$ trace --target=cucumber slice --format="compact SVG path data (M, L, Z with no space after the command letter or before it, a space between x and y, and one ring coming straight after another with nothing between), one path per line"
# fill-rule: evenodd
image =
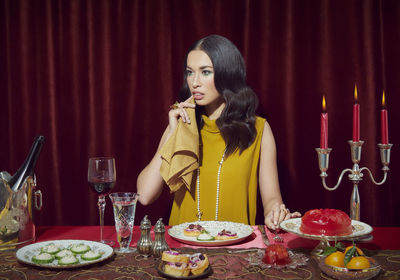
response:
M54 256L48 253L41 253L37 255L32 257L32 261L38 264L46 264L50 263L54 260Z
M214 236L210 235L211 234L204 232L206 233L201 233L198 237L197 235L197 240L202 241L211 241L215 239Z
M58 259L60 259L67 256L72 256L74 255L73 252L72 252L68 249L64 249L55 254L55 257Z
M75 254L83 254L91 250L90 246L83 244L73 244L70 248L71 251Z
M81 259L86 260L95 260L100 258L101 256L102 255L98 252L94 251L92 251L92 250L85 253L81 256Z
M51 243L41 248L41 252L45 253L54 254L58 253L61 249L54 244L55 243Z
M70 255L72 256L66 256L58 260L58 264L61 265L70 265L79 263L78 257L77 259L74 255Z

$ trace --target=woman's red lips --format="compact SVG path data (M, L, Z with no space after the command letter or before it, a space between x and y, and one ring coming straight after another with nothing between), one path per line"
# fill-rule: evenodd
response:
M192 94L195 100L199 100L203 99L204 95L203 93L199 92L193 92Z

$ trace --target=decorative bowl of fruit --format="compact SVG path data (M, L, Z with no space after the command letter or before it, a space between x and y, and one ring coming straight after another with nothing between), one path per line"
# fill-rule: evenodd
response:
M335 244L335 247L327 247L325 251L325 256L319 259L319 266L322 271L329 276L336 279L343 280L353 279L358 280L370 279L379 274L381 267L372 257L365 256L362 250L354 245L342 249L340 244Z

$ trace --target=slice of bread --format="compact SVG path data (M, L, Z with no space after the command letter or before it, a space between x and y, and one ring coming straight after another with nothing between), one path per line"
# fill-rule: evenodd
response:
M209 265L208 257L204 254L200 253L196 253L191 255L181 254L176 251L171 250L167 251L164 251L161 258L164 263L163 269L165 273L175 277L185 277L191 275L199 275L203 273L207 269Z
M238 237L236 236L231 236L221 235L217 235L216 237L215 235L215 240L224 240L235 239Z
M171 250L167 251L164 251L161 258L162 260L163 261L171 263L185 263L185 264L189 263L189 256L184 254L180 254L179 252Z
M223 240L236 239L237 237L237 233L235 232L223 229L223 230L218 233L216 237L215 235L215 240Z
M190 260L189 265L190 270L193 275L198 275L202 273L206 270L209 265L208 257L204 254L198 253L190 256Z
M190 270L187 264L185 263L166 263L164 266L164 272L170 275L177 277L177 276L181 277L184 276L188 276L190 272Z
M185 229L184 231L184 235L187 236L192 237L196 237L200 235L201 233L201 232L197 230L193 230L189 231Z
M201 232L205 230L200 224L189 224L184 230L184 235L187 236L192 237L196 237L201 234Z

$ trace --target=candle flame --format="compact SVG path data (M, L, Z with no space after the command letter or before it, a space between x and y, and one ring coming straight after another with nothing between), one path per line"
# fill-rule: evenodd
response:
M386 106L385 99L385 93L383 90L382 101L382 106L385 107Z
M354 94L354 99L357 104L358 98L358 96L357 87L355 83Z
M322 106L323 112L326 112L326 104L325 95L323 95L322 102Z

